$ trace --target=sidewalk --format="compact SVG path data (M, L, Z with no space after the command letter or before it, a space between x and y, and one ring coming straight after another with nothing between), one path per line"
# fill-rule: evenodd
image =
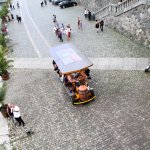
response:
M92 58L89 58L92 62L94 64L92 68L90 69L105 70L144 70L145 68L149 63L149 58L121 58L117 57L113 58L114 57L100 58L96 58L90 57ZM13 64L14 68L22 68L39 69L53 69L52 62L52 58L9 58L14 60Z
M9 135L8 126L7 119L3 117L4 116L0 113L0 150L5 150L5 148L6 146L7 150L11 150L10 143L9 144L10 139L9 141ZM4 149L1 145L2 144L6 145L4 146ZM3 143L8 143L6 144Z

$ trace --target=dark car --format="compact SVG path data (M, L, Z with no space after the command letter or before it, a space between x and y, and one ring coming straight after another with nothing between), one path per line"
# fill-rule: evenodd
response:
M65 1L72 1L70 0L53 0L52 3L53 5L57 5L62 2Z
M60 8L63 8L75 6L77 5L77 2L73 1L64 1L60 3L59 4Z

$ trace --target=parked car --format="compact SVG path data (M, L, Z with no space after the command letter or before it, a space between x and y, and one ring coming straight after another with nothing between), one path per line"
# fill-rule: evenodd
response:
M60 2L67 1L72 1L70 0L53 0L52 3L54 5L59 5Z
M59 2L59 7L62 8L70 7L78 5L77 4L77 2L73 1L64 1L60 3Z

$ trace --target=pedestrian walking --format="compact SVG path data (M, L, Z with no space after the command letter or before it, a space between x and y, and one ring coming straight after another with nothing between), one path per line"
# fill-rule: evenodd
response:
M80 20L80 29L82 29L82 20Z
M44 4L47 5L47 2L48 1L44 0Z
M23 128L25 125L25 124L21 117L20 110L18 106L16 106L12 108L11 111L12 112L15 119L19 124L20 127L22 123Z
M60 27L60 32L61 30L62 36L65 32L65 28L63 22Z
M17 18L18 23L21 23L21 19L22 20L20 16L16 15L16 20Z
M17 0L17 8L20 8L20 6Z
M96 32L99 33L99 24L100 24L98 20L96 20L95 24Z
M11 19L9 15L7 15L9 23L11 20Z
M13 9L12 4L10 4L11 11Z
M91 20L91 13L88 9L88 19Z
M63 22L61 25L62 30L64 31L65 29Z
M56 28L55 33L58 38L58 36L59 28Z
M43 1L41 1L41 7L45 6L44 5Z
M103 31L104 21L102 19L100 22L100 28L103 33Z
M18 23L21 23L21 19L22 20L20 16L18 18Z
M14 16L15 15L11 14L11 19L14 20Z
M80 20L78 16L77 26L78 24L78 29L80 29Z
M53 22L54 24L57 23L56 15L53 14Z
M88 12L86 8L85 7L84 14L85 18L87 18L88 14Z
M58 37L60 40L60 42L63 42L62 33L59 29L57 34L58 36Z
M15 7L13 3L12 8L13 9L15 10Z
M71 35L71 28L69 23L66 30L67 35L67 39L69 42Z

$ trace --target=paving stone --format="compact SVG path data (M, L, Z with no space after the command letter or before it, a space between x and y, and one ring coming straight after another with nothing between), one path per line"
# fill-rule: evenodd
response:
M18 139L14 145L29 150L38 149L71 150L80 149L84 150L91 149L109 149L125 150L128 149L150 149L150 144L149 127L150 120L149 117L150 112L149 105L149 80L148 76L141 71L104 71L92 70L93 79L92 80L92 84L96 93L97 98L87 105L73 106L69 98L59 80L58 76L51 70L16 69L12 69L11 77L8 83L8 93L6 98L7 102L15 103L20 107L21 111L22 117L26 123L26 126L32 128L35 133L31 137L27 137L23 129L18 127L15 127L9 122L11 141Z
M13 39L12 44L19 43L13 46L14 52L8 56L13 58L17 57L21 59L27 58L31 58L26 65L36 67L31 63L36 56L34 63L43 68L43 63L39 64L39 57L49 58L49 47L61 44L53 32L52 14L56 14L58 21L66 25L71 23L72 32L72 36L69 42L74 44L78 48L96 64L91 71L92 77L91 83L96 93L96 99L87 105L73 106L65 90L61 84L57 75L50 69L11 69L10 80L8 81L8 89L6 98L6 102L14 103L20 107L22 116L26 124L26 127L33 129L34 133L31 137L27 136L23 129L15 126L9 121L10 134L12 145L23 150L33 150L37 149L44 150L110 150L127 150L132 149L141 150L146 150L150 149L150 138L149 134L150 128L149 126L150 122L149 116L150 116L149 102L150 97L149 74L146 74L142 71L132 71L140 65L138 61L139 57L144 67L150 54L148 49L142 47L134 43L125 37L105 27L104 32L99 34L95 34L94 23L84 20L83 12L84 8L80 6L64 9L60 9L48 2L48 5L41 9L39 1L33 1L25 0L21 2L20 11L16 9L13 13L21 13L28 29L28 33L25 32L25 24L18 25L16 21L9 23L10 38ZM124 69L130 68L131 71L124 70L114 71L105 69L112 69L111 65L119 67L122 62L125 66L127 61L130 63ZM77 16L83 20L83 31L77 29ZM67 43L66 38L64 35L64 43ZM116 57L121 59L115 60ZM31 38L29 41L29 34Z

